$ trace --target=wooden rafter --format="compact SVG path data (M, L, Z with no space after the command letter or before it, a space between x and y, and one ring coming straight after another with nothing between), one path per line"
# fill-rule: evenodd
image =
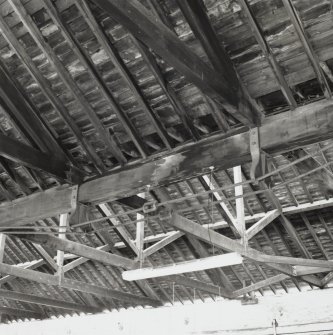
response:
M252 226L250 228L246 230L246 236L248 240L249 240L259 232L263 229L276 218L280 215L280 213L278 209L277 209L270 211L262 218L258 221Z
M325 260L317 260L301 258L279 256L275 255L274 256L265 254L249 247L245 247L237 241L231 239L213 231L209 231L198 224L177 214L173 214L171 224L177 228L202 240L208 243L211 243L218 247L228 251L236 252L248 258L257 262L261 262L280 270L280 271L293 276L293 271L291 265L302 265L314 267L325 267L328 269L333 267L333 262Z
M331 90L324 73L320 65L318 57L314 51L310 41L309 41L302 23L297 11L292 2L292 0L283 0L283 3L293 25L300 41L313 67L315 73L317 77L319 83L326 97L327 98L331 98L332 94Z
M29 141L31 145L45 153L51 152L60 157L64 156L63 151L42 122L37 116L31 104L27 101L18 88L13 82L10 77L10 75L2 63L0 61L0 95L5 112L9 115L10 119L14 121ZM0 28L2 25L0 19Z
M74 187L62 187L54 189L48 190L30 195L20 199L12 201L6 205L6 203L0 206L0 216L4 218L3 226L8 224L13 226L18 225L29 224L38 220L57 215L74 210L76 205L75 196L77 189Z
M214 71L208 66L183 43L164 25L160 21L155 19L138 1L132 0L124 2L116 0L94 0L95 3L102 8L112 17L120 23L126 28L136 37L162 57L166 61L202 90L212 96L222 98L225 108L242 122L245 124L257 124L257 115L247 108L238 108L238 92L230 88L226 81L215 75Z
M271 48L268 43L265 39L262 31L249 5L247 0L239 0L245 12L251 28L258 43L262 50L262 51L270 65L273 71L277 81L284 96L290 107L293 109L297 107L297 104L294 97L292 92L285 78L282 70L273 53Z
M146 297L134 295L126 292L119 291L112 289L95 285L89 284L83 282L65 278L62 278L60 286L68 289L92 294L106 298L112 299L116 299L133 304L144 305L150 305L155 306L161 303L157 300ZM22 269L14 266L1 263L0 266L0 273L9 275L13 275L17 277L47 285L55 286L59 286L59 279L55 276L40 272L26 269Z
M91 306L87 306L60 300L52 299L35 295L28 294L20 292L12 291L8 290L0 289L0 297L5 299L35 304L56 308L68 310L78 311L86 313L90 313L99 312L101 309Z
M9 0L9 2L26 27L29 32L50 63L57 69L57 73L63 82L76 99L86 114L101 138L112 153L119 163L125 163L126 159L110 134L105 128L98 116L89 103L73 78L59 59L52 48L45 40L36 25L19 0Z
M101 75L96 69L91 59L75 38L74 34L71 32L69 27L65 25L63 21L54 4L52 4L51 0L45 0L44 4L51 18L54 22L61 30L67 42L75 53L80 61L84 66L95 81L99 90L100 90L106 100L116 114L122 125L144 159L147 157L147 149L144 144L140 136L127 115L119 106L116 101L111 91L107 86L103 80Z
M208 140L199 142L174 151L172 155L167 155L163 158L137 165L131 168L114 173L107 176L84 183L79 189L79 200L83 202L100 202L113 200L139 192L146 185L151 185L152 188L182 179L206 173L209 166L213 166L217 169L225 169L251 161L250 160L249 132L245 132L225 138L221 135L212 137ZM322 101L297 108L292 115L288 112L267 118L259 129L262 143L262 149L270 154L274 154L289 151L298 146L309 144L330 138L333 131L331 127L333 116L331 112L333 108L332 102L326 101ZM320 124L315 120L321 120ZM202 152L207 153L202 156ZM224 150L220 150L222 146Z
M52 250L59 250L73 253L79 256L85 257L85 258L101 262L110 265L122 267L128 269L132 269L136 266L136 262L128 258L122 257L117 255L111 254L102 250L98 250L88 246L79 243L49 235L43 235L45 236L28 234L29 235L19 235L20 238L49 247Z
M241 289L232 292L232 297L235 298L242 295L246 294L250 292L258 290L265 287L282 281L288 278L289 278L289 276L285 274L279 274L274 276L255 283Z
M76 4L82 15L85 19L87 23L101 45L112 62L117 68L119 72L123 79L131 90L140 106L146 114L154 126L158 134L165 145L169 149L173 148L172 141L161 121L158 117L150 107L146 101L142 93L135 82L135 80L118 54L116 50L96 20L92 13L88 4L85 0L78 0Z
M203 47L208 57L214 68L224 80L226 80L231 87L237 92L239 101L239 107L243 105L243 108L249 113L260 115L259 108L256 104L250 97L241 83L232 63L229 56L220 42L211 24L208 16L206 12L205 6L202 0L178 0L177 3L195 35L199 40ZM237 113L232 115L237 118Z
M62 179L66 179L66 172L69 168L66 160L62 157L58 157L54 154L44 153L27 145L23 143L13 139L7 136L0 134L0 155L21 164L35 169L42 170Z
M55 95L52 89L50 82L44 77L30 57L24 47L19 41L13 33L6 22L0 16L0 26L3 36L11 47L17 54L17 55L25 65L29 72L39 85L40 88L43 93L48 99L58 114L73 133L78 142L85 150L99 171L104 171L105 168L103 163L88 140L83 136L80 129L70 116L66 108L60 99L60 98Z
M190 117L189 114L183 106L174 89L168 84L164 78L162 73L153 55L143 43L138 40L134 39L135 44L154 76L158 82L161 88L168 99L174 110L177 113L185 128L195 141L201 137L199 133L194 126L193 121Z
M21 318L26 319L24 318L33 319L41 319L45 318L45 315L42 314L31 310L14 308L2 306L0 306L0 313L8 315L13 315L19 318Z

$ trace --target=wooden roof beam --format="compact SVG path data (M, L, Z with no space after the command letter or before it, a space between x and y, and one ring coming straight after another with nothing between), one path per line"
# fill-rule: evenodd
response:
M285 274L279 274L274 276L255 283L243 288L232 292L232 298L236 298L240 296L260 289L282 281L289 278L289 276Z
M240 233L238 230L238 225L237 221L224 202L220 202L215 206L219 211L224 218L225 218L236 237L240 237ZM214 177L212 172L211 176L209 175L202 175L204 176L198 178L205 190L212 190L212 192L216 188L213 183L216 183L215 177ZM224 194L222 197L217 191L212 193L212 197L214 201L219 201L225 198Z
M217 169L225 169L251 161L248 131L227 137L218 135L208 140L203 140L197 143L188 145L158 159L134 165L125 170L119 170L105 176L85 182L79 187L78 196L78 201L84 203L99 203L116 200L125 196L136 194L145 189L148 184L153 188L185 178L207 173L207 167L213 166ZM264 150L270 154L281 153L302 145L306 145L330 138L333 132L333 103L329 101L320 101L306 106L297 108L291 116L289 112L276 116L267 118L260 128L260 132ZM72 191L69 187L66 192L62 189L54 189L17 200L0 206L0 226L19 225L50 217L54 215L63 213L72 208L70 197ZM30 215L26 215L20 210L14 211L12 205L23 205ZM291 207L285 214L299 211L297 207ZM44 206L39 206L36 202L35 197L39 197ZM319 207L327 206L327 200L315 205ZM299 206L303 211L309 205ZM62 198L65 192L69 193L66 198ZM29 208L35 209L29 212ZM202 157L202 152L206 153ZM222 146L224 150L220 150Z
M252 100L239 79L229 56L220 42L212 26L206 11L205 6L202 0L176 0L182 12L194 34L198 39L203 47L213 67L219 74L233 89L238 94L238 98L241 100L239 106L242 104L246 113L254 113L259 117L260 115L259 108L254 100ZM237 119L237 113L232 115Z
M121 239L137 257L139 254L139 249L136 244L136 241L132 241L126 228L127 227L118 227L115 231ZM156 294L149 283L145 281L141 281L137 282L137 284L142 291L148 296L153 298L156 297ZM113 214L113 212L111 208L105 203L106 204L101 204L97 206L97 208L102 215L105 216L109 216ZM117 225L118 223L117 221L111 218L107 220L111 225ZM137 198L141 199L143 198L139 197Z
M101 139L103 140L107 147L118 161L121 165L127 161L122 152L117 145L107 129L104 126L94 110L93 109L78 86L74 79L63 64L59 59L49 44L47 43L31 17L27 12L20 0L9 0L9 2L27 29L38 46L45 55L48 60L56 69L59 76L63 82L76 99L82 108L86 113L90 121L93 125Z
M222 285L225 289L225 295L227 290L232 290L232 285L222 269L218 268L206 272L209 277L214 283L214 284L218 284ZM194 251L195 257L200 258L209 257L210 255L206 248L204 248L200 241L195 238L191 236L187 236L188 241L190 246ZM162 187L157 190L154 190L160 200L160 201L164 202L172 199L165 188ZM172 210L176 210L177 206L174 204L168 204L166 207Z
M0 297L8 300L12 300L21 302L25 302L31 304L36 304L50 307L55 308L81 312L88 313L95 313L101 311L100 309L92 306L87 306L69 302L65 301L57 300L44 297L18 292L8 290L0 289Z
M284 76L282 69L276 60L271 48L268 43L265 39L262 31L249 5L247 0L240 0L240 3L242 6L254 35L264 55L272 69L277 81L284 96L291 109L295 109L297 107L297 103L289 86Z
M146 158L147 156L146 148L136 129L127 115L119 106L114 98L112 93L103 80L100 73L96 69L92 61L89 57L84 48L81 48L80 44L75 38L72 32L70 32L70 28L66 26L60 16L56 7L51 0L45 0L44 4L50 16L53 21L60 29L67 42L75 53L81 62L96 82L98 88L101 92L108 103L117 116L120 122L140 153L143 158Z
M16 162L23 165L36 169L42 170L55 176L61 179L66 179L66 171L69 167L66 160L62 157L58 157L54 154L44 153L25 144L0 133L0 155L8 159Z
M41 120L39 119L30 103L25 98L13 82L10 75L2 62L0 62L0 96L4 110L14 122L32 145L45 153L50 152L60 157L65 156L61 148ZM2 29L2 34L4 33ZM1 28L1 21L0 26Z
M11 47L15 51L17 55L24 64L31 75L39 85L40 89L50 102L56 111L60 116L68 128L73 132L75 137L78 142L84 149L95 165L98 170L102 171L106 169L102 161L96 153L92 146L82 134L80 129L70 116L66 108L60 99L53 92L50 82L44 77L27 52L22 44L18 40L5 21L0 16L0 27L3 36ZM19 100L19 95L16 96Z
M158 300L149 298L147 297L134 295L129 293L95 285L90 284L83 282L65 278L63 277L59 286L59 277L45 273L40 272L26 269L19 268L8 264L0 263L0 273L11 275L24 279L36 282L47 285L56 286L72 290L88 293L95 295L100 296L107 299L114 299L129 303L135 305L145 305L156 306L161 304Z
M79 191L79 202L85 202L100 203L139 193L147 184L153 188L190 177L206 174L209 166L213 166L217 169L226 169L251 161L250 149L249 132L243 132L239 134L228 136L218 135L178 149L173 151L173 153L152 161L141 164L137 164L125 170L108 174L109 175L82 184ZM320 101L296 109L292 115L288 112L266 118L259 130L263 149L269 154L273 155L279 153L286 152L298 147L314 143L331 138L333 131L333 103L329 101ZM221 146L225 150L220 150Z
M132 269L136 267L136 262L128 258L116 255L84 245L79 243L53 236L49 235L35 235L29 234L25 235L21 234L23 235L18 235L19 238L33 242L49 248L55 250L60 250L66 252L72 253L90 260L94 260L108 265L121 267L127 269Z
M30 195L23 198L20 198L7 203L2 203L0 206L0 216L4 221L0 223L0 228L7 225L10 226L29 224L38 220L62 214L63 213L73 211L76 207L76 201L77 187L66 187L66 186L48 190Z
M79 0L75 3L77 7L89 26L96 38L103 48L108 56L119 72L121 76L128 86L142 109L148 117L152 123L161 139L166 147L166 148L170 149L173 147L172 140L168 134L163 124L159 118L146 101L143 95L130 72L117 52L115 48L109 40L105 33L100 26L92 13L88 4L85 0Z
M320 65L319 59L312 47L311 43L306 35L306 33L300 18L295 7L294 6L291 0L282 0L283 3L292 23L300 41L312 65L317 78L323 92L326 98L331 98L332 94L331 90L324 73Z
M308 259L265 254L249 247L245 247L240 243L225 236L209 230L190 220L177 214L173 214L171 224L180 230L188 234L192 235L205 242L213 244L217 247L232 252L236 252L254 261L264 263L268 266L273 265L274 268L279 269L284 273L290 275L294 275L291 265L302 265L314 267L326 267L328 270L333 267L333 261Z
M187 131L192 137L195 141L200 139L200 135L194 126L193 121L188 113L180 101L175 91L166 81L163 76L162 72L159 67L153 55L149 50L143 43L138 40L134 38L134 42L150 70L153 74L161 88L163 92L172 106L174 110L178 115L183 125Z
M286 207L282 208L284 215L299 213L303 212L310 211L333 206L333 198L328 200L321 200L310 203L301 204L298 206L294 206ZM156 235L146 236L144 242L145 244L150 243L159 242L164 240L169 241L173 239L173 237L179 236L180 237L184 235L184 233L179 231L173 231L171 232L163 233ZM262 213L258 213L252 216L245 216L246 225L248 225L264 218L268 214L263 212ZM225 221L219 221L212 224L202 226L207 227L214 230L221 229L228 227L228 223ZM125 247L125 244L122 242L118 242L115 244L115 248L120 249ZM154 248L156 243L145 249ZM289 230L288 233L292 236Z
M45 318L45 315L39 313L34 311L23 309L14 308L10 307L0 306L0 312L1 314L12 315L22 319L41 319Z
M155 19L144 6L135 0L126 1L126 3L120 0L94 0L95 3L102 8L112 17L130 31L133 35L158 54L167 62L197 86L204 92L214 98L218 97L222 98L226 110L245 124L250 125L254 125L258 123L258 117L257 113L247 107L245 101L241 101L242 105L240 108L239 99L241 96L238 91L230 88L228 81L216 75L212 69L208 66L181 41L161 22Z
M246 231L246 238L249 240L263 229L276 218L280 215L280 213L278 209L276 209L266 213L265 216L258 221L248 229Z

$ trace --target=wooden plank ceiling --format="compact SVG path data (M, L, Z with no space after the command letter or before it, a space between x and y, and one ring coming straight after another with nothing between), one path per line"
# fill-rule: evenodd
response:
M331 214L333 186L332 164L333 104L331 99L333 83L333 24L330 0L49 0L0 0L0 223L1 230L0 247L0 312L3 322L80 313L92 313L141 305L156 306L196 300L235 299L254 291L259 295L327 286L333 277L333 219ZM196 259L220 255L226 252L236 252L238 264L214 268L210 264L205 270L180 274L183 265L189 269ZM257 132L267 164L266 175L251 180L251 134ZM159 273L174 271L168 265L179 262L176 273L154 278L155 269L146 280L124 281L121 272L141 268L166 266Z

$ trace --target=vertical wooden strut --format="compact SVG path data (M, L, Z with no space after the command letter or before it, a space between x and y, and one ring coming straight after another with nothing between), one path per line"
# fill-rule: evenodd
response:
M138 250L138 259L140 263L141 266L143 261L144 239L144 230L145 222L144 220L143 222L144 217L145 216L140 213L137 213L137 220L143 220L137 222L136 229L136 238L135 243ZM141 198L145 198L145 193L141 193L137 195L141 197Z
M66 235L65 235L69 221L69 214L67 213L60 215L59 230L59 238L64 239L66 239ZM58 250L57 251L57 257L58 273L60 283L63 275L63 267L64 255L64 251Z
M240 196L240 198L236 198L236 204L237 224L238 230L241 236L242 242L245 246L247 244L246 237L245 216L244 207L243 192L243 188L240 184L240 186L235 186L235 197ZM234 178L234 182L235 184L243 182L242 181L242 175L241 166L237 166L233 168Z
M6 235L1 233L0 234L0 263L2 263L3 262L5 246L6 242ZM0 322L1 324L3 320L3 316L1 313L0 315Z

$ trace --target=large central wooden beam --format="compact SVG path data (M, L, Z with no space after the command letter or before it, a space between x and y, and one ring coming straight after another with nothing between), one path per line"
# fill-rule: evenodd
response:
M65 212L70 212L76 208L76 197L77 187L61 187L30 195L23 198L6 203L0 204L0 227L22 225L27 224L32 222L61 214Z
M209 171L208 167L213 166L217 169L227 169L251 161L250 149L249 132L245 131L228 137L221 135L213 136L208 139L181 148L166 156L142 164L134 165L130 168L119 170L100 178L86 182L79 188L79 201L85 203L101 203L140 193L148 184L152 188L165 185L179 180L204 174ZM274 154L288 151L298 147L331 138L333 134L333 101L320 101L299 108L292 112L286 112L266 119L259 130L263 150L270 154Z
M208 167L213 166L217 169L226 169L251 161L249 138L249 132L245 131L228 137L224 135L216 135L206 140L184 146L170 154L123 169L119 169L105 176L88 181L79 186L78 195L78 201L82 203L93 203L97 204L115 200L145 191L146 185L150 185L152 189L164 185L187 178L204 174L208 172ZM304 145L307 145L331 138L333 134L333 101L320 101L299 108L292 112L288 112L267 118L259 129L263 150L270 154L275 154L288 151ZM70 211L70 199L62 197L64 190L54 189L0 205L0 227L11 225L20 225Z
M213 97L218 97L223 99L223 103L226 109L242 122L245 124L257 124L257 116L250 109L238 108L239 91L233 89L229 82L229 78L218 75L194 53L179 39L170 31L168 27L158 20L142 5L136 0L94 0L95 3L102 8L113 18L131 32L134 36L145 44L163 58L166 62L172 66L203 91Z

